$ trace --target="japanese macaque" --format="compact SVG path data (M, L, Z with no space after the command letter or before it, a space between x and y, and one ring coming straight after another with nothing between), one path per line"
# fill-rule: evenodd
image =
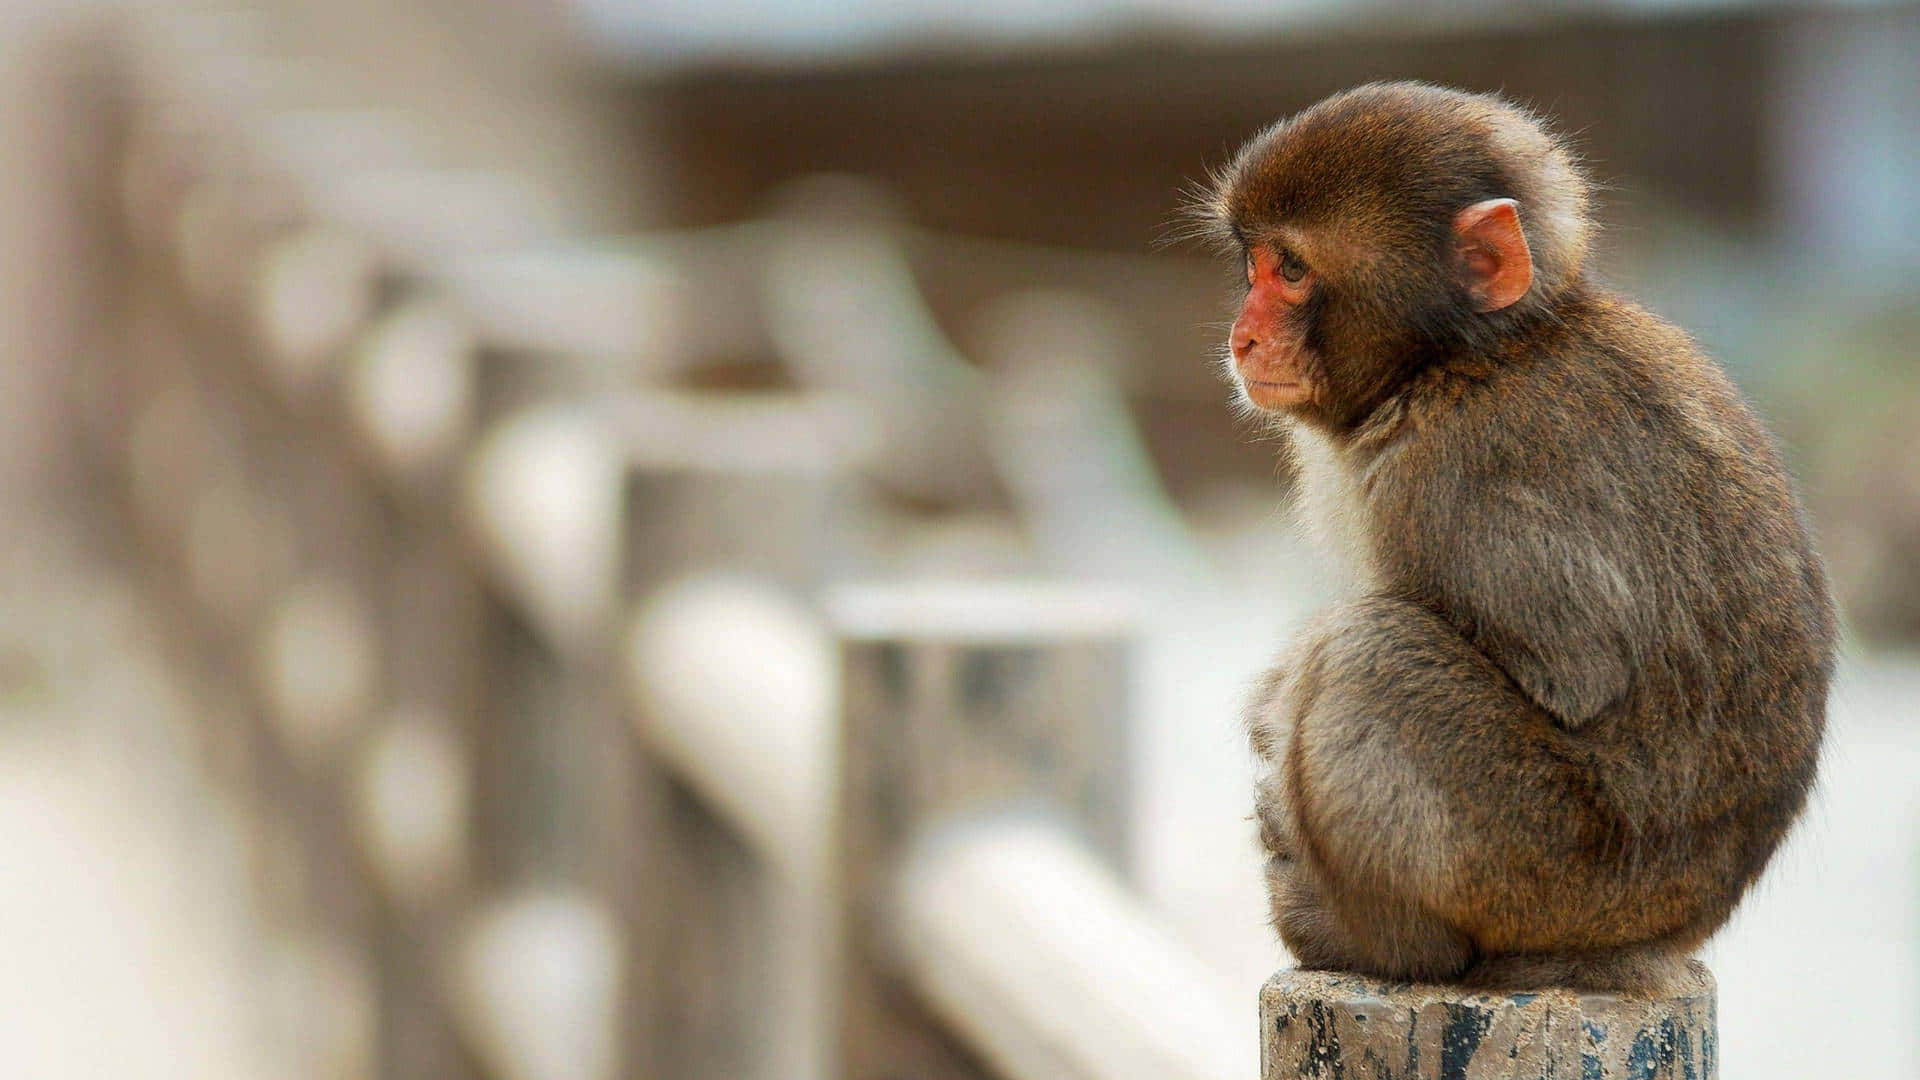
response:
M1396 979L1657 993L1684 971L1686 957L1727 919L1802 809L1815 775L1835 646L1835 613L1796 493L1771 438L1722 372L1682 333L1587 277L1588 187L1566 146L1530 115L1496 97L1391 82L1345 91L1267 129L1242 149L1201 198L1208 227L1244 264L1247 293L1228 341L1227 370L1244 405L1290 435L1305 517L1346 556L1354 596L1318 616L1259 685L1247 717L1262 773L1256 794L1274 924L1300 964Z

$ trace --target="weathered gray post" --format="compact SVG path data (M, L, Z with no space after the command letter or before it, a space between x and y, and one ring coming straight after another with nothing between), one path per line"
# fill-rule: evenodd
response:
M1671 996L1650 999L1549 988L1538 992L1478 993L1450 987L1385 983L1343 973L1284 971L1274 976L1260 992L1262 1080L1315 1080L1358 1077L1379 1080L1715 1080L1718 1060L1715 983L1706 967L1694 961L1686 981Z
M826 990L808 953L819 935L817 837L793 830L802 821L821 831L825 798L800 779L805 746L824 742L832 719L826 708L761 692L791 675L812 686L809 628L781 602L780 590L810 594L851 549L863 496L857 474L864 420L852 402L829 394L653 391L626 394L616 410L627 466L624 588L643 606L635 624L635 720L658 777L649 850L648 898L671 933L657 934L650 957L659 1030L656 1064L663 1077L725 1076L820 1080L832 1073L822 1061L825 1034L813 1002ZM746 733L743 746L712 740L734 730Z
M973 585L840 588L828 596L827 612L842 649L842 739L835 844L844 926L840 1032L843 1075L853 1080L900 1076L981 1077L988 1075L931 1017L902 981L887 951L886 911L898 862L927 827L971 812L1039 805L1078 828L1113 864L1127 863L1128 654L1135 627L1131 603L1110 593L1080 588Z

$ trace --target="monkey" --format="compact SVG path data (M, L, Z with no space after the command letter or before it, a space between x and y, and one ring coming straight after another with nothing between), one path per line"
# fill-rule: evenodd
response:
M1569 144L1533 114L1499 97L1394 81L1345 90L1261 131L1199 190L1198 227L1239 262L1246 288L1222 358L1239 405L1292 441L1301 511L1346 558L1345 597L1310 621L1256 687L1245 717L1258 769L1255 801L1273 926L1300 965L1406 981L1658 994L1684 975L1690 954L1725 922L1802 811L1817 771L1838 621L1804 509L1775 442L1725 374L1687 335L1601 284L1584 267L1593 231L1589 184Z

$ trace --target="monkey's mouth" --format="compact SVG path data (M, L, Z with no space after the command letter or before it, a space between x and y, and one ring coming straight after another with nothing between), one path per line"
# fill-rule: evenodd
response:
M1306 401L1308 396L1304 384L1297 381L1259 380L1241 376L1245 394L1252 403L1262 408L1271 409L1282 408L1300 404Z

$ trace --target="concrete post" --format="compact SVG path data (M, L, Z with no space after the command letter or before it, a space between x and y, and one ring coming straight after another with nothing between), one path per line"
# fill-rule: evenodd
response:
M1693 962L1686 982L1668 997L1651 999L1553 989L1536 992L1473 992L1451 987L1385 983L1339 972L1283 971L1273 977L1260 992L1262 1080L1315 1080L1358 1077L1381 1080L1716 1080L1718 1056L1715 981L1704 965Z

